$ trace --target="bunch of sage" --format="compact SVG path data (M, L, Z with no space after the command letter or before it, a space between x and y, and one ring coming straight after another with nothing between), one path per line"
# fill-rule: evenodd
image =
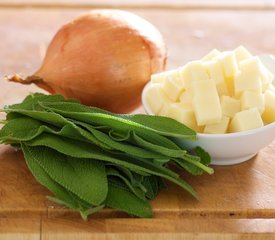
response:
M204 172L211 174L213 170L209 167L210 157L202 148L198 147L191 154L178 145L174 139L183 138L196 139L196 133L192 130L172 119L164 117L144 115L116 114L97 108L85 106L74 100L66 100L60 95L46 95L38 93L27 96L22 103L5 107L2 111L6 112L6 119L0 133L0 143L9 144L22 149L28 167L38 182L50 190L54 194L48 199L80 212L83 219L87 219L89 215L105 207L117 209L139 217L152 217L152 209L148 201L155 198L160 189L165 187L165 179L178 185L195 197L198 197L192 187L168 166L173 165L188 172L193 175L198 175Z

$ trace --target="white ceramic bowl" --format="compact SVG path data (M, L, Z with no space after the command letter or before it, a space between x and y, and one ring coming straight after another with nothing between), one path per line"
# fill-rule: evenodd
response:
M177 142L188 149L192 149L196 146L200 146L209 152L212 158L212 165L230 165L240 163L246 161L250 159L257 154L259 150L270 144L275 138L275 122L267 125L263 127L247 131L235 133L221 134L207 134L197 133L197 140L191 140L181 139ZM259 56L261 60L268 69L275 75L275 57L271 55L263 55ZM145 100L145 95L146 89L150 83L148 83L145 87L142 93L142 100L143 106L147 114L153 114Z
M210 153L212 160L212 165L230 165L240 163L246 161L250 159L257 154L259 150L270 144L275 138L275 122L272 123L267 125L263 127L247 131L235 133L219 134L207 134L197 133L197 140L191 140L183 139L177 140L179 144L183 146L187 149L191 149L196 146L200 146ZM148 83L145 87L142 93L142 101L144 109L147 114L154 115L150 109L145 100L145 95L146 89L150 83Z

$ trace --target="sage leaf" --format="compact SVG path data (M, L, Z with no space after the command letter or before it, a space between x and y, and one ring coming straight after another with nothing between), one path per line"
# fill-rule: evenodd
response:
M59 199L59 205L62 201L62 205L73 209L77 211L86 211L92 207L92 206L84 201L74 194L63 187L52 179L37 162L30 148L22 144L22 148L26 162L30 170L37 181L42 185L49 189L56 196L55 198L51 197L47 197L51 200L55 199Z
M109 184L109 188L108 195L105 202L106 206L116 209L124 211L132 215L133 215L144 218L148 218L152 217L152 210L150 205L148 201L145 201L139 198L127 189L127 186L120 181L114 179L110 179Z
M87 159L75 159L65 155L59 153L46 147L33 147L29 149L29 151L39 164L48 174L52 179L67 189L75 194L80 198L89 203L96 206L101 204L106 198L108 190L107 182L107 178L105 170L105 166L101 162L95 161L90 161Z
M135 146L128 143L119 142L112 139L108 135L103 132L97 130L92 127L88 124L79 122L78 121L74 121L74 123L78 125L86 128L97 140L102 142L108 145L109 148L114 150L118 150L127 154L132 155L137 157L154 159L155 158L165 158L167 157L163 155L156 152L149 151L146 149Z

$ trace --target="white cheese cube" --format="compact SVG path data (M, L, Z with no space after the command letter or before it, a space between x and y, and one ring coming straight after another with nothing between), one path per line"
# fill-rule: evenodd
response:
M189 104L176 103L172 103L172 104L167 105L166 110L166 114L165 116L172 118L182 123L188 127L192 129L197 132L202 132L203 128L197 126L195 117L193 109L191 105Z
M233 118L230 124L229 129L230 132L239 132L253 129L258 128L264 126L261 116L257 108L250 108L252 109L245 110L237 113Z
M180 94L183 90L183 87L176 82L171 76L167 76L167 79L164 81L163 81L162 85L164 93L174 102L178 100Z
M223 52L217 59L220 63L223 69L223 70L225 77L231 77L235 76L238 71L238 66L236 58L234 52L229 52Z
M205 67L210 79L212 79L215 81L217 89L219 96L225 95L229 95L228 88L225 82L225 80L222 67L220 63L220 62L213 60L212 61L208 61L204 63L204 67Z
M167 112L170 105L171 103L172 105L172 102L168 102L164 104L163 104L157 115L159 116L163 116L167 117Z
M261 93L253 91L244 91L241 97L241 109L244 110L252 108L256 108L259 110L260 114L262 114L265 108L264 97L265 96Z
M161 73L152 74L151 77L150 81L153 83L161 83L166 79L166 75L165 72L161 72Z
M275 87L272 83L268 85L265 91L269 90L275 93Z
M230 118L226 116L223 116L220 122L216 124L206 125L203 132L205 133L214 134L223 134L227 132L228 127Z
M241 46L240 46L235 49L234 50L234 54L235 52L236 59L238 63L241 62L241 61L252 57L252 55L245 47Z
M233 76L231 77L226 77L225 80L228 91L228 94L226 95L230 96L234 96L235 92L235 86L234 81L235 83L235 77Z
M266 68L262 68L262 79L261 77L262 83L262 91L264 92L268 89L270 85L272 85L274 78L273 74L268 70Z
M265 91L267 87L273 80L273 74L266 68L258 57L252 57L250 58L240 62L240 71L248 73L248 74L257 76L261 79L262 87L262 91Z
M159 73L153 74L151 76L151 82L154 83L162 83L169 78L174 80L179 86L183 85L178 69L174 69L172 70L171 70Z
M220 55L221 52L219 50L215 49L212 50L207 54L203 57L202 56L201 61L206 61L211 60L216 57Z
M224 82L224 76L222 67L220 63L220 62L212 60L213 61L208 61L203 63L204 66L208 74L210 79L213 79L216 84L222 82Z
M262 92L262 83L259 75L257 75L249 73L240 72L239 75L238 73L234 79L234 93L236 97L240 97L243 91L249 90L252 91L258 92Z
M219 96L228 96L230 95L227 84L225 83L227 82L221 82L216 84L217 91Z
M189 63L186 66L180 70L180 74L182 79L183 79L183 84L185 89L190 89L191 87L192 82L202 80L208 80L209 78L209 77L201 61L194 61Z
M265 94L264 92L265 104L265 109L262 115L262 118L263 120L266 124L271 123L275 121L275 92L274 92L270 90L266 90Z
M186 90L182 92L179 98L179 102L185 104L190 104L192 103L193 95L191 90Z
M260 76L251 72L246 71L242 71L237 74L234 79L234 86L235 96L237 96L237 97L241 95L243 91L247 90L259 92L262 92L262 84Z
M215 84L214 80L211 79L207 81L202 80L200 81L195 81L192 83L193 99L193 106L197 123L198 126L213 124L220 122L222 115L221 107L219 98L217 90Z
M221 99L221 106L223 115L227 116L231 118L233 118L236 113L240 111L241 111L241 104L240 100L238 100L228 96L222 96Z
M145 90L144 94L146 103L147 103L149 108L154 114L158 115L159 112L163 106L163 105L167 104L171 102L168 98L163 91L162 86L161 84L157 83L151 83Z

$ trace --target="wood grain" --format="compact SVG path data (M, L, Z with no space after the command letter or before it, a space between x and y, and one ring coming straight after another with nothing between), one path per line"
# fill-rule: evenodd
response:
M0 5L1 8L23 8L27 7L38 8L82 8L120 8L127 9L131 8L140 9L151 9L178 10L207 10L205 9L226 10L230 9L233 10L270 10L275 9L275 0L264 0L266 1L258 0L172 0L168 1L158 0L138 0L100 0L102 1L94 0L61 0L57 1L53 0L1 0Z
M41 232L41 222L40 218L0 218L0 239L7 240L40 240Z
M55 240L86 239L202 239L275 239L275 183L274 179L275 157L275 141L259 152L256 157L246 163L229 167L215 167L215 174L211 176L205 174L197 178L183 174L182 177L194 186L200 197L198 202L174 185L170 184L169 189L161 192L156 200L152 202L154 213L154 219L141 219L131 218L123 213L107 209L92 216L88 222L83 222L77 213L53 204L45 199L50 194L46 189L37 183L26 167L22 153L8 146L0 145L0 239L51 239ZM196 11L138 10L134 12L147 19L157 26L163 34L167 43L169 60L168 65L169 69L185 64L189 60L200 58L212 48L231 49L241 44L247 46L254 54L275 53L275 25L270 23L275 22L275 15L273 11ZM41 64L47 45L60 25L86 11L82 9L73 10L47 9L0 9L0 79L5 75L15 73L32 74ZM41 90L34 86L22 86L0 80L0 106L21 101L28 93Z
M116 219L94 220L84 223L79 221L75 221L64 219L56 219L54 220L48 219L42 222L42 238L48 240L75 239L76 233L84 240L89 239L132 239L189 239L212 239L271 239L273 233L268 233L270 229L274 229L275 224L274 220L249 220L245 219L237 220L212 219L211 222L206 219L195 219L197 220L179 219L170 220L164 219L152 219L148 220L144 219L133 219L130 221L127 219Z

